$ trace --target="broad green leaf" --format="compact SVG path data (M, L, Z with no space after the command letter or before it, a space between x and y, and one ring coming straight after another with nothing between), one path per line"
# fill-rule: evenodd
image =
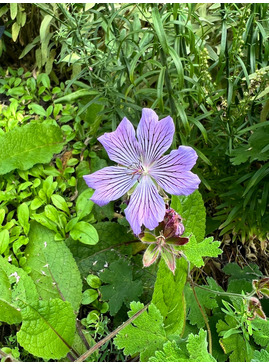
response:
M20 309L16 307L15 306L12 302L11 285L9 281L8 277L5 271L0 267L0 320L1 322L5 322L11 325L12 324L20 323L22 319L21 316Z
M263 320L259 318L258 318L253 321L253 325L252 325L255 329L253 332L253 337L256 343L257 344L265 347L266 346L269 344L269 321L267 320Z
M155 283L152 301L161 313L164 319L164 327L167 335L174 334L181 334L184 327L186 313L184 296L183 291L187 276L187 262L182 258L177 261L176 266L175 275L170 271L162 258L159 264L156 282Z
M196 238L197 242L201 242L204 238L205 234L206 214L204 205L201 194L197 190L188 196L172 196L172 200L171 207L182 217L185 230L184 236L188 236L193 233Z
M82 297L82 302L80 302L84 305L87 305L95 301L98 297L98 292L94 289L88 289L84 291Z
M80 244L70 238L66 241L67 245L71 251L78 265L80 272L85 279L89 273L100 272L107 264L119 259L119 252L125 253L131 250L131 246L125 246L123 243L134 240L134 236L132 234L128 233L126 227L125 227L114 222L101 222L94 225L99 235L99 240L98 244L91 246Z
M54 153L58 153L62 150L63 144L63 138L61 130L58 126L51 125L46 123L41 124L37 123L30 123L21 127L17 127L6 133L0 137L0 153L1 157L0 174L5 174L15 169L19 169L26 170L30 168L35 164L40 163L49 163Z
M90 214L94 205L93 201L89 200L92 196L94 191L93 190L89 188L82 192L78 197L76 203L76 208L77 216L81 219Z
M3 254L8 247L9 245L9 231L6 229L5 229L0 232L0 254Z
M163 345L167 340L166 334L164 328L162 315L161 314L154 304L150 304L147 310L138 317L129 325L120 331L114 340L114 344L120 349L124 349L124 355L133 355L140 352L140 361L148 361L149 358L154 355L155 351L162 349ZM130 305L131 311L128 312L128 316L131 317L145 306L139 302L132 302Z
M107 285L103 285L99 288L102 295L102 300L108 300L111 315L115 315L119 310L124 302L127 306L131 301L138 299L142 293L143 288L140 280L133 280L133 275L132 268L126 260L120 259L114 262L109 265L109 268L100 274L100 278L102 282L107 283Z
M51 197L53 204L59 209L65 212L69 215L70 215L70 212L67 203L63 197L61 195L53 194Z
M187 311L188 313L187 318L192 325L197 325L198 328L201 328L205 326L205 322L201 312L197 303L194 297L193 291L189 284L187 284L184 290L186 301ZM195 291L197 295L199 301L203 309L207 309L211 310L219 306L216 299L216 294L195 286ZM215 291L223 292L223 289L217 284L213 278L207 278L208 286L201 286Z
M207 331L201 329L198 335L195 335L191 333L188 338L187 348L190 355L190 360L188 361L197 362L216 362L212 355L208 353Z
M221 270L223 270L225 274L229 275L229 282L233 280L243 280L252 281L253 279L257 279L257 277L261 277L263 275L256 264L252 263L242 268L236 263L229 263L225 265L225 267Z
M154 355L155 356L153 356L149 358L149 362L186 362L188 361L188 357L178 346L175 341L169 341L163 345L163 349L160 351L156 351Z
M60 299L53 299L49 301L40 301L32 305L26 304L21 312L23 321L20 331L17 334L18 343L31 354L48 360L51 359L60 359L66 356L69 351L74 339L76 324L76 318L73 312L72 306L69 302L65 302Z
M39 294L42 299L61 298L71 303L75 311L78 311L82 297L82 284L79 270L71 253L63 241L57 242L54 239L54 233L51 231L35 222L32 222L29 237L29 242L25 251L25 255L27 258L26 266L31 267L31 271L30 275L36 284L37 289Z
M89 245L94 245L98 243L99 239L98 233L93 225L90 224L83 221L79 222L74 226L70 232L70 235L74 240L78 240L83 243Z
M30 227L29 220L29 209L27 204L25 203L23 203L18 206L17 215L18 213L18 220L20 224L23 228L25 234L27 235L29 231Z
M213 237L207 238L198 244L194 235L193 234L190 238L189 242L185 245L180 247L180 250L185 254L187 258L191 263L197 267L202 267L204 264L202 257L216 257L222 253L222 251L219 247L221 243L220 241L214 241Z

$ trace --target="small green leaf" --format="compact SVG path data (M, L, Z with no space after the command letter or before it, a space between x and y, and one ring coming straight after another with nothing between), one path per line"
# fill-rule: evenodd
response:
M33 305L26 304L21 312L22 314L23 322L20 330L17 334L18 343L26 350L33 355L49 360L50 359L60 359L66 356L69 351L74 339L76 324L76 319L71 304L58 299L54 299L49 301L40 301Z
M0 254L3 254L5 252L9 245L9 231L5 229L0 232Z
M79 219L82 219L89 214L90 214L94 205L93 201L89 200L92 196L94 191L91 189L87 189L81 193L78 197L76 203L76 207L77 217L79 217Z
M99 277L95 275L91 274L87 276L86 280L89 286L93 288L98 288L100 287L102 283Z
M91 303L97 299L98 297L98 292L96 290L92 289L88 289L84 291L82 295L82 302L80 302L84 305L87 305Z
M18 220L20 224L23 228L24 229L24 233L27 235L29 231L30 227L29 222L29 210L28 205L24 202L18 206Z
M63 197L59 195L55 194L54 193L51 197L53 204L59 209L65 212L69 215L70 215L70 212L67 203Z
M95 228L90 224L83 221L80 222L79 222L74 226L70 232L70 236L75 240L78 240L85 244L90 245L96 245L99 239L98 234Z

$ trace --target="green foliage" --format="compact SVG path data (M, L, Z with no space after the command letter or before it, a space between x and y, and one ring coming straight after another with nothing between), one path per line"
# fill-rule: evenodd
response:
M19 128L15 128L4 135L0 139L1 166L0 170L0 174L4 174L16 169L20 169L25 170L30 168L37 163L49 163L54 153L59 153L63 147L63 140L62 133L59 127L52 125L34 123L30 123Z
M193 233L198 243L204 240L205 232L205 228L206 214L204 205L202 197L198 190L197 190L188 196L172 196L172 201L171 206L182 218L185 229L184 236L188 236Z
M54 239L54 234L48 229L35 222L34 221L31 225L29 240L25 253L27 258L25 267L31 267L30 275L35 283L39 294L42 299L47 300L54 298L61 298L71 303L74 311L78 311L79 309L82 297L82 284L79 271L72 255L63 241L57 242Z
M197 243L196 239L194 235L193 234L190 238L189 242L184 246L180 247L180 249L185 255L190 262L197 267L200 267L204 265L204 261L203 261L202 257L216 257L222 253L222 251L219 247L221 243L220 241L213 241L214 239L213 237L207 238L202 241L203 242Z
M253 359L250 361L255 362L268 362L269 360L269 352L263 349L260 350L262 351L258 351L256 350L253 355Z
M223 270L226 274L230 276L229 278L229 282L235 280L241 280L252 281L252 280L262 276L262 274L256 264L251 263L248 265L241 268L238 264L234 263L227 263L223 269Z
M133 280L133 275L132 268L126 260L120 259L114 262L109 265L109 268L105 269L100 275L100 280L108 284L100 286L100 291L102 295L103 300L108 300L110 313L114 315L118 312L121 307L123 303L127 305L132 301L139 298L142 292L143 287L141 281L137 280Z
M133 355L140 352L140 361L148 361L150 357L154 354L156 350L161 349L163 344L167 341L166 334L164 328L162 315L153 303L151 303L146 312L144 312L137 318L133 321L132 325L130 325L121 330L114 340L115 345L120 349L124 349L124 355ZM145 306L138 302L132 302L130 306L131 310L128 312L128 316L131 317Z
M23 323L19 332L17 335L18 341L26 350L32 354L45 359L60 359L66 356L66 355L70 350L71 345L74 339L76 319L71 304L56 298L49 301L41 301L34 305L26 304L20 313L22 313Z
M188 357L179 347L176 343L175 341L167 341L163 346L163 350L159 351L157 350L153 356L149 358L149 362L184 362L188 361Z
M187 263L182 257L177 263L175 274L170 271L163 260L160 261L152 299L152 302L161 313L164 319L164 327L167 335L177 334L181 334L184 327L186 314L185 305L185 301L183 291L186 282L187 274Z

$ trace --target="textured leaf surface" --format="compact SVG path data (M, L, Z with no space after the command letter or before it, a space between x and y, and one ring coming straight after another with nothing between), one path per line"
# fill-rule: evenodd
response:
M197 325L198 328L201 328L205 326L205 322L201 312L197 303L194 297L192 289L188 283L184 290L186 300L187 310L188 313L187 318L192 325ZM218 304L216 300L216 294L202 289L196 286L195 291L199 301L201 305L204 309L212 309L218 307ZM205 286L205 288L211 289L216 291L223 292L223 289L215 282L213 278L207 278L208 286Z
M269 352L263 349L260 350L262 351L257 351L257 350L254 352L253 359L250 361L255 362L267 362L268 364L269 360Z
M122 259L121 259L110 264L109 268L100 274L100 278L103 282L108 284L100 286L100 291L102 295L103 300L108 300L111 315L115 315L119 310L123 303L128 304L132 301L137 300L142 293L143 288L141 280L133 280L133 275L132 266L128 264L128 262Z
M0 267L0 321L5 322L9 324L13 324L20 323L22 319L20 311L12 304L12 302L11 285L9 281L8 277L5 271Z
M253 333L253 337L255 341L258 345L265 346L267 346L269 343L269 321L267 320L263 320L259 318L257 318L253 323L253 327L255 327L255 331Z
M41 124L37 123L29 123L27 125L15 128L0 137L0 153L1 157L0 174L5 174L15 169L20 169L25 170L31 168L34 164L41 163L49 163L54 153L58 153L62 150L63 144L63 138L61 130L58 126L50 125L46 123Z
M161 349L167 340L164 328L162 315L161 314L154 304L150 304L147 311L144 312L129 325L120 331L114 340L115 345L120 349L124 349L124 355L133 355L140 352L140 361L148 361L149 358L154 355L155 351ZM130 306L132 310L128 312L129 317L131 317L145 306L141 303L132 302Z
M175 342L176 341L169 341L163 345L163 350L161 351L156 351L154 355L154 356L149 359L149 362L184 362L188 361L188 356L179 348Z
M22 310L23 323L20 330L17 335L18 342L22 346L30 353L36 356L46 359L60 359L66 356L69 351L74 339L76 320L71 304L58 299L53 299L49 301L40 301L33 305L27 305Z
M44 300L52 298L63 298L71 303L76 312L79 308L82 297L82 284L79 271L75 261L71 253L63 241L56 242L54 239L54 233L45 227L35 222L32 222L29 237L29 242L25 251L27 259L27 266L31 267L31 271L30 275L36 284L37 289L40 296Z
M220 241L214 241L213 237L206 238L202 242L198 243L196 240L195 236L191 236L189 242L185 245L180 247L180 250L183 251L189 261L197 267L202 267L204 264L202 257L216 257L222 253L222 251L219 247L221 243Z
M152 301L159 310L164 318L164 325L167 335L174 334L181 334L182 330L184 326L186 313L185 302L183 291L185 285L187 274L187 262L182 258L177 261L177 265L175 275L169 270L163 259L160 261L156 280L154 290Z
M205 234L206 213L202 197L200 193L197 190L188 196L172 196L171 208L172 208L182 217L184 226L185 226L185 231L184 236L189 236L190 234L194 234L196 238L197 242L201 242L204 238Z
M83 245L69 238L66 242L74 257L77 263L82 276L86 278L88 274L97 272L103 269L106 263L115 261L119 259L119 252L128 252L131 248L123 245L118 247L116 245L133 240L134 240L134 236L132 234L128 233L126 227L120 225L114 222L102 222L94 225L99 235L99 241L97 245L93 246L89 246Z
M207 334L205 330L200 330L198 335L195 335L191 333L188 338L187 348L190 355L190 361L195 362L216 362L212 355L208 353L208 349Z
M225 274L230 275L229 280L229 281L236 280L243 280L252 281L253 279L257 279L257 277L261 277L263 275L256 264L250 263L249 265L242 268L236 263L229 263L225 265L225 267L221 270L223 270Z

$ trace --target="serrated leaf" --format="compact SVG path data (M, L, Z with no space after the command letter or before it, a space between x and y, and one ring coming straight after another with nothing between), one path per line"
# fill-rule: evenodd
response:
M87 245L94 245L98 243L99 239L98 233L97 232L94 226L90 224L83 221L76 223L74 227L70 230L70 235L74 240L78 240L83 243Z
M188 361L188 357L187 356L177 345L175 341L169 341L163 345L163 350L161 351L156 351L154 355L154 356L149 358L149 362L184 362Z
M252 281L253 279L257 279L258 277L262 277L263 275L260 271L258 266L254 263L250 263L249 265L242 268L236 263L229 263L225 265L225 267L221 270L223 270L225 274L230 275L229 280L229 282L233 280L243 280Z
M255 351L253 355L253 360L252 358L251 362L267 362L268 364L269 360L269 352L263 349L259 350L261 351L255 350Z
M201 329L198 335L195 335L191 333L188 338L187 348L189 352L190 356L190 360L188 361L197 362L216 362L212 355L208 353L208 348L207 335L206 331Z
M149 358L154 355L155 351L161 349L167 340L165 331L163 326L163 319L161 314L154 304L150 304L147 311L144 312L132 322L132 325L129 325L119 332L114 340L114 344L120 349L124 349L124 355L133 355L140 352L140 361L148 361ZM131 317L145 306L141 303L132 302L130 305L131 311L128 312L128 316Z
M197 325L198 328L201 328L205 326L205 322L202 314L196 301L194 297L193 291L189 284L186 285L184 290L186 301L187 311L188 313L187 318L192 325ZM213 292L210 292L199 287L195 287L195 291L197 295L199 301L203 309L207 309L211 310L219 306L216 300L217 295ZM208 286L203 287L216 291L223 292L223 289L215 282L213 278L207 278Z
M161 313L164 319L164 325L167 335L174 334L181 334L185 323L186 312L185 301L183 291L187 276L187 263L182 257L177 263L175 274L170 271L163 260L160 261L152 299L152 301Z
M267 320L263 320L259 318L258 318L253 321L253 325L252 325L255 329L253 332L253 337L256 343L257 344L265 347L266 346L268 345L269 341L269 321Z
M6 133L0 137L0 153L1 157L0 174L5 174L15 169L27 170L37 163L49 163L54 153L58 153L62 150L63 144L63 138L61 130L58 126L51 125L46 123L41 124L37 123L30 123L21 127L17 127Z
M23 322L20 330L17 334L18 343L31 354L48 360L51 359L60 359L66 356L69 351L74 339L76 324L76 320L72 306L69 302L65 302L60 299L53 299L49 301L40 301L32 305L25 305L21 312L22 314Z
M110 264L108 269L104 269L106 270L100 274L100 278L102 282L107 283L107 285L103 285L99 288L102 295L103 300L108 300L110 313L113 317L117 313L123 304L124 302L127 306L130 302L139 298L142 293L143 287L141 281L139 280L134 281L133 278L132 266L128 264L126 260L121 259L117 261Z
M39 294L42 299L63 298L71 303L75 311L78 311L82 297L82 283L79 271L74 259L71 253L63 241L56 242L54 239L54 233L46 228L35 222L32 222L29 237L29 242L25 251L25 255L27 258L27 262L26 266L32 267L30 274L36 285Z
M184 236L188 236L193 233L196 238L197 242L201 242L204 238L205 234L206 214L204 205L202 197L200 193L197 190L188 196L172 196L171 208L172 208L182 217L185 230Z
M103 269L106 263L115 261L119 259L119 252L121 251L126 252L130 250L130 247L125 247L123 243L134 240L133 235L127 232L127 228L114 222L101 222L94 225L99 235L99 241L97 245L89 246L81 244L69 238L66 242L74 257L77 263L82 276L85 278L91 273L97 272Z
M206 238L206 239L199 243L197 243L195 236L191 236L189 242L185 245L180 247L180 250L183 251L189 261L197 267L202 267L204 264L202 257L216 257L222 253L222 251L219 247L221 243L220 241L212 241L215 239L212 237Z

